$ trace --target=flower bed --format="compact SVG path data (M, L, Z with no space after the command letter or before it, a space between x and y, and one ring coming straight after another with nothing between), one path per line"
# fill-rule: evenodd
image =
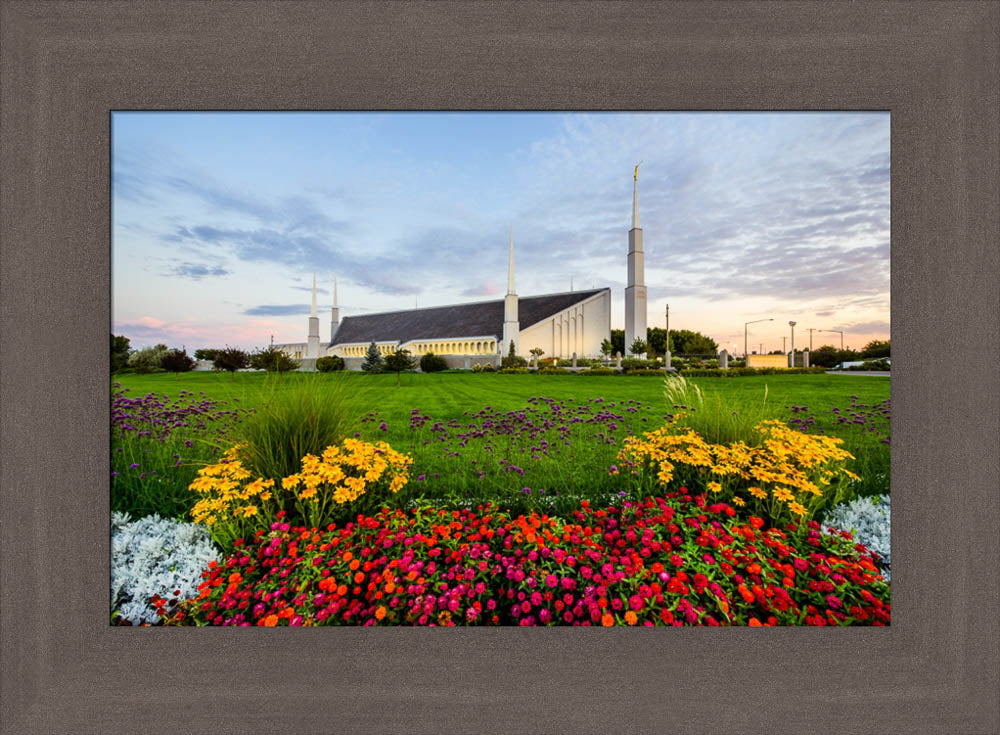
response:
M692 625L889 624L889 586L879 577L871 554L840 535L821 534L817 523L773 529L756 516L741 522L732 506L684 492L598 510L585 501L566 520L536 513L516 516L487 505L465 510L419 508L409 511L387 509L340 527L332 524L324 529L293 527L282 519L237 545L234 553L205 572L198 597L165 614L167 623L228 626L323 625Z

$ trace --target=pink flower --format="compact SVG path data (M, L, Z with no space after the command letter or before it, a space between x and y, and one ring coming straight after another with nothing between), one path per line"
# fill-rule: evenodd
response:
M551 574L546 577L545 582L548 587L555 587L558 582L557 576Z

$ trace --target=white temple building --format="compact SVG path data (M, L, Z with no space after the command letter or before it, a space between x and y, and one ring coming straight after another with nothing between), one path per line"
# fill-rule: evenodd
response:
M476 363L496 362L498 355L506 355L512 341L517 355L527 358L534 347L541 349L545 357L568 358L573 357L599 358L602 341L610 338L611 288L603 288L521 297L516 293L514 238L511 227L508 250L507 292L504 299L341 317L337 301L337 283L334 277L330 340L320 345L315 274L307 342L275 345L295 359L304 360L303 369L311 369L313 359L327 354L343 357L348 368L359 369L371 343L375 343L383 356L402 348L418 357L429 352L443 356L451 367L467 367ZM642 233L639 218L636 165L633 193L632 226L628 233L627 284L625 291L625 345L627 351L637 335L645 340L647 322Z

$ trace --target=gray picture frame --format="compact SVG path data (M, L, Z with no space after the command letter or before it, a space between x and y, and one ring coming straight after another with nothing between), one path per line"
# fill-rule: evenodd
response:
M3 733L480 732L1000 733L997 568L1000 407L998 268L1000 6L997 2L409 4L282 2L1 2L0 7L0 119L3 348L0 356L2 555L0 574ZM893 621L887 629L272 629L127 629L108 625L109 275L109 111L115 109L422 109L891 110L892 136Z

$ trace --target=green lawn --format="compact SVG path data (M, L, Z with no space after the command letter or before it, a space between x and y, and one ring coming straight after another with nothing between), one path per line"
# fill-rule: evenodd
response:
M358 416L376 409L387 422L390 438L406 426L412 409L416 408L442 421L461 417L465 411L474 412L488 405L501 410L521 409L532 396L583 401L600 397L610 402L633 399L668 410L663 397L663 381L655 377L606 376L602 377L477 374L466 373L404 374L398 389L395 375L370 375L344 372L340 373L290 374L277 379L284 384L306 380L348 386L350 406ZM778 417L792 415L784 406L806 406L823 425L831 425L826 410L848 407L852 393L868 405L890 398L889 377L817 375L777 375L736 378L690 378L708 395L719 395L737 411L739 406L762 401L766 387L768 404ZM191 372L177 375L159 373L146 375L128 374L115 377L135 397L151 392L174 397L183 389L218 400L233 400L247 408L257 405L269 378L260 373L239 373Z

